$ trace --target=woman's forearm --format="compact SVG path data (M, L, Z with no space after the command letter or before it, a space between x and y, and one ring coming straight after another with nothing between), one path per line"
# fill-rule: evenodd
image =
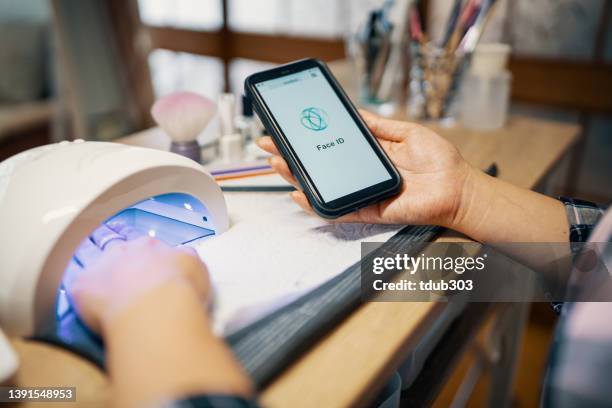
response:
M232 394L248 397L253 393L250 381L243 372L226 345L213 334L199 298L188 285L174 284L156 289L130 307L105 327L109 365L117 406L153 406L156 402L198 394Z
M498 179L489 176L474 168L466 180L459 210L451 223L450 227L465 234L478 241L486 243L516 242L525 243L544 242L549 243L568 242L568 223L563 204L557 200L532 191L520 188Z

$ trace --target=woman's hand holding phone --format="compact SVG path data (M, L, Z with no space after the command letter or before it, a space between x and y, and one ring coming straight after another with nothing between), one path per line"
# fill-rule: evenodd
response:
M403 184L399 194L381 202L345 215L334 221L341 222L352 222L398 224L432 224L453 227L461 215L461 209L465 194L464 187L474 170L464 159L452 144L431 130L417 124L386 119L372 114L366 111L359 111L364 120L403 178ZM272 167L289 182L299 190L290 194L293 200L308 212L313 212L312 208L284 159L282 158L271 137L262 137L257 142L260 147L274 155L270 160Z

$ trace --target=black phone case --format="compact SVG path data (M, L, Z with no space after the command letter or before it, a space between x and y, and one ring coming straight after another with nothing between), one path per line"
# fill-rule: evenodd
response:
M368 137L372 137L388 166L396 183L387 190L380 191L372 195L362 197L357 201L339 208L331 208L322 201L315 192L315 187L310 183L305 171L294 159L288 147L289 143L280 129L276 127L264 108L261 101L256 95L253 89L252 75L245 79L245 91L247 96L252 102L254 110L272 137L282 156L286 161L291 171L301 186L315 212L323 218L333 219L381 201L398 193L401 187L402 179L382 148L371 133ZM308 59L289 63L274 69L278 69L307 61L314 63L327 74L326 78L330 80L331 85L338 90L340 95L347 103L353 117L360 121L363 128L368 129L363 120L341 86L326 65L321 61L314 59Z

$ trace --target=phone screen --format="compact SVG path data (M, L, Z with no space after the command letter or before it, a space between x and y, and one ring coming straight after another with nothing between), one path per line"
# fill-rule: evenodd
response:
M323 201L329 202L389 180L393 177L386 168L320 69L317 67L257 83L255 87L275 119L318 191Z

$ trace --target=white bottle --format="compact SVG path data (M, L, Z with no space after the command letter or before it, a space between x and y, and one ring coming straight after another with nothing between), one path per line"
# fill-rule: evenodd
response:
M244 159L248 161L260 160L271 156L270 154L264 151L256 145L255 141L264 134L264 127L259 119L254 113L251 100L243 94L242 99L242 114L236 118L236 128L241 135L244 146Z
M498 43L480 44L473 53L470 69L463 80L461 91L460 116L462 124L467 128L482 130L492 130L502 128L506 122L509 108L512 76L506 68L511 50L509 45Z
M218 102L220 125L220 129L221 133L219 143L220 158L222 162L227 163L237 162L243 160L243 140L241 134L236 131L235 122L235 110L236 104L234 95L229 93L219 95Z
M242 114L236 117L235 124L237 131L242 136L243 142L246 146L260 136L258 133L258 127L254 115L252 104L247 96L243 95L241 100L242 104Z

